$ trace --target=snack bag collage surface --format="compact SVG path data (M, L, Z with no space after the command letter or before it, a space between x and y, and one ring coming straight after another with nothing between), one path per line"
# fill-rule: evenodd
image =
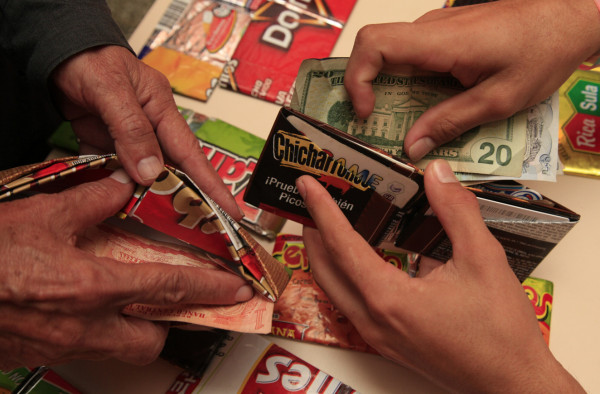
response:
M171 4L147 41L139 56L143 61L166 75L176 93L206 102L218 86L281 105L289 103L293 89L293 84L300 62L307 57L325 57L329 56L356 1L332 0L293 1L289 0L260 1L208 0L175 0Z

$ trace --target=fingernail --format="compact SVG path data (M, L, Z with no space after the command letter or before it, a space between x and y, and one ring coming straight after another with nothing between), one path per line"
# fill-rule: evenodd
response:
M142 180L153 180L157 178L164 168L159 160L156 156L150 156L139 161L137 166L138 172Z
M301 178L297 178L296 181L296 187L298 191L303 200L306 196L306 188L304 182Z
M423 137L411 145L408 149L407 154L411 160L415 162L420 160L436 146L434 142L431 138L427 137Z
M438 180L442 183L455 183L459 181L456 176L447 162L443 160L437 160L432 163L434 167L433 168L435 174Z
M126 184L130 183L132 181L128 174L121 168L120 168L116 170L110 175L110 179L111 178L119 182L119 183Z
M235 301L238 302L243 302L248 300L252 298L253 296L253 291L252 287L248 285L245 285L238 289L238 290L235 297Z

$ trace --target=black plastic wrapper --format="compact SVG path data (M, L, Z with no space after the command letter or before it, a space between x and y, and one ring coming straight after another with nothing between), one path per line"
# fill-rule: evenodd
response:
M491 2L497 0L456 0L452 1L449 1L451 7L455 7L462 6L478 4Z
M171 328L162 351L160 357L179 367L184 369L194 376L200 378L203 374L213 358L219 351L228 335L228 331L218 329L202 331L177 329L178 328Z

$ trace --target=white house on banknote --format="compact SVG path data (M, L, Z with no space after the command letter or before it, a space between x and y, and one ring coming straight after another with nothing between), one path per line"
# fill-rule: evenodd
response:
M360 119L356 116L349 122L348 131L351 135L361 139L367 138L368 142L382 150L391 154L401 153L402 149L402 144L404 136L414 123L424 112L427 108L427 105L413 98L406 100L395 100L391 104L386 104L380 107L376 107L371 115L366 119Z

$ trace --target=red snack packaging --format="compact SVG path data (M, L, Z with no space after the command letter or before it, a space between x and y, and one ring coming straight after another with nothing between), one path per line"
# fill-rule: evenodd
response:
M235 91L286 106L291 101L292 88L298 69L303 59L325 57L329 56L354 5L356 0L345 1L341 0L315 0L311 1L271 1L264 4L254 12L250 23L221 77L220 86Z
M255 290L272 301L276 300L289 280L289 276L286 271L249 233L230 217L209 197L202 192L186 174L168 165L153 184L147 187L139 185L128 203L123 208L120 216L124 218L128 217L142 223L146 226L198 248L211 256L216 264L237 274L251 282ZM101 156L87 156L58 159L48 162L6 171L0 173L0 201L7 199L15 194L27 191L37 192L41 187L44 192L60 191L70 186L103 178L120 166L117 156L112 154Z
M250 334L235 334L226 340L226 344L218 354L212 359L211 363L201 378L197 378L186 372L179 375L165 394L235 393L242 394L256 394L260 393L281 394L293 393L320 394L352 394L357 392L339 380L277 345L272 343L261 336Z
M161 72L168 78L174 92L204 101L208 100L217 84L224 66L231 57L246 27L250 21L250 14L248 10L230 2L221 2L213 0L195 0L179 2L174 1L146 44L139 57L146 63ZM166 26L164 20L174 19L176 23ZM259 2L252 2L247 7L257 7Z
M365 342L351 323L331 302L324 292L313 279L301 235L281 234L276 239L274 247L273 256L292 271L292 277L286 289L275 304L271 334L291 339L312 342L354 350L373 353L378 353ZM399 268L410 273L415 270L416 262L412 255L383 251L377 251L382 258Z
M364 341L351 323L331 302L313 278L301 235L280 234L275 241L273 256L293 272L287 287L275 304L271 334L285 338L316 343L372 353L378 353ZM553 296L553 283L543 279L528 277L522 285L535 310L541 332L546 342L549 344L550 324ZM418 256L414 254L407 254L375 249L382 259L413 276L418 272Z

